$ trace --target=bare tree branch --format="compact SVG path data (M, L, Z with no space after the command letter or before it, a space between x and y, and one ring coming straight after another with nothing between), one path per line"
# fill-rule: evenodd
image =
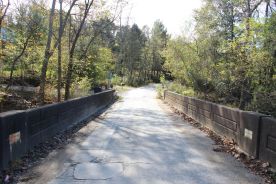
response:
M69 59L67 73L66 77L65 94L65 100L68 100L70 95L71 80L73 71L73 59L76 46L77 42L79 38L84 25L89 12L94 2L94 0L88 1L90 0L86 0L85 2L85 6L84 13L82 17L81 22L79 26L76 34L73 39L73 41L71 47L69 51Z
M1 30L3 21L7 13L7 11L10 5L10 0L8 0L7 6L4 8L4 11L1 17L0 18L0 32ZM2 7L1 10L2 11ZM3 12L1 12L1 13L2 13Z
M18 60L22 57L26 50L30 40L32 36L30 33L29 36L28 36L23 44L23 47L21 51L18 56L17 56L13 59L10 73L9 82L9 83L6 88L7 89L12 85L13 77L13 72L15 68L15 66Z
M251 11L250 13L252 16L253 13L259 6L264 0L260 0L250 11Z

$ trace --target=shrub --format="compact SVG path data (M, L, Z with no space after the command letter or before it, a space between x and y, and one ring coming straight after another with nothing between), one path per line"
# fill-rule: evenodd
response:
M87 78L89 77L86 77L82 78L77 78L73 84L72 85L72 92L71 96L72 98L84 96L88 95L90 93L91 85L91 81Z
M121 85L121 84L123 81L122 77L118 76L119 75L114 75L111 80L111 83L114 85Z

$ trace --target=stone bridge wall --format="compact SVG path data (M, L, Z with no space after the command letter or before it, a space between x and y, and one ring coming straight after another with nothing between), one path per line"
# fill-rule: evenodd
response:
M81 98L74 99L63 102L23 111L11 111L3 113L0 113L0 168L4 168L8 167L9 162L20 157L35 146L42 142L43 142L52 137L57 133L65 130L69 127L75 124L87 119L92 116L95 115L108 105L114 100L114 90L110 90L104 92Z
M276 167L276 119L271 118L266 115L253 112L245 111L220 105L206 101L190 97L180 95L169 91L164 91L164 100L175 108L189 116L206 127L212 130L221 136L229 139L233 139L237 143L240 150L241 151L250 156L264 160L270 162L275 169Z

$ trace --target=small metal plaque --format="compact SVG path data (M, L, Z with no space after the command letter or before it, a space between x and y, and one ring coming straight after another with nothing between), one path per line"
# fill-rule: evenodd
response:
M15 132L17 133L10 134L9 137L9 144L11 145L16 143L20 141L21 140L21 136L20 132Z
M244 132L244 137L245 137L251 140L253 139L253 132L251 130L245 129Z

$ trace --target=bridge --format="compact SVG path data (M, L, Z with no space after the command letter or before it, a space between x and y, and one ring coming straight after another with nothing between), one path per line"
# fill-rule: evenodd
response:
M120 99L100 115L92 120L78 132L79 134L73 141L60 150L52 151L45 160L25 173L23 178L26 178L19 183L38 183L61 184L91 183L96 184L140 184L144 183L169 184L181 184L185 183L194 184L218 183L237 184L239 183L244 184L266 183L263 178L252 173L240 162L229 154L222 152L214 152L216 146L212 140L207 137L205 133L185 122L181 116L176 115L169 107L156 97L155 87L151 85L146 87L136 88L131 90L123 94L123 98ZM44 135L40 130L36 140L24 140L24 134L15 134L12 141L17 142L17 136L21 137L21 143L13 143L18 144L19 148L14 147L14 150L22 148L21 144L25 141L33 147L39 139L43 139L49 132ZM77 108L76 104L88 108L87 101L95 101L94 96L93 99L86 99L81 102L77 102L73 105L66 104L51 112L57 112L57 121L61 121L59 113L59 108ZM71 119L71 121L78 122L80 118L87 115L88 111L84 113L76 113L68 111L67 115L80 117ZM105 102L104 106L112 100L112 95L105 95ZM31 116L26 112L22 112L25 119ZM39 113L40 117L45 116L43 108ZM55 125L60 131L64 126ZM62 121L70 121L71 118L66 118ZM44 121L44 126L42 122L38 127L46 126ZM100 100L97 105L93 105L93 107L99 106ZM90 107L90 111L97 111ZM113 94L114 90L107 93ZM50 127L50 133L54 129ZM37 129L31 128L32 132ZM103 98L98 95L98 99ZM2 158L6 155L2 153ZM48 111L48 115L52 114ZM2 148L6 145L2 144Z

